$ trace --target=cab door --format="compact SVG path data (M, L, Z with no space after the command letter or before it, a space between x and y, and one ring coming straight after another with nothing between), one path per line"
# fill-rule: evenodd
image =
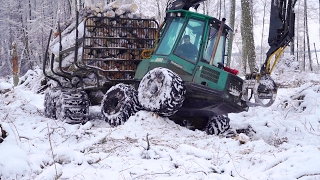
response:
M213 54L215 43L217 39L218 31L219 29L215 27L210 27L210 29L208 33L206 44L204 49L202 58L197 65L196 71L193 80L193 82L211 87L219 90L223 90L225 86L225 82L227 81L228 75L222 68L223 68L225 54L226 38L226 33L222 33L221 37L220 37L215 55L213 55ZM210 65L210 61L212 61L212 65Z

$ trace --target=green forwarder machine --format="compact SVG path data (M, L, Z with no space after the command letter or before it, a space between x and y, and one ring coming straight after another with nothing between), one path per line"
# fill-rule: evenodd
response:
M189 11L191 7L196 9L203 0L177 0L168 2L165 20L160 26L153 19L143 19L112 17L98 17L94 16L84 19L84 33L80 38L77 31L75 46L66 50L60 48L58 57L49 54L47 49L43 70L47 78L55 81L56 86L48 89L45 94L45 113L47 117L64 120L69 123L83 123L90 120L89 105L101 104L101 116L112 126L117 126L125 123L130 116L140 110L152 111L162 116L166 116L182 125L186 125L191 128L204 130L209 134L223 134L229 129L229 120L226 114L247 111L250 106L263 106L267 107L273 104L277 93L277 86L270 76L275 65L285 48L292 40L294 33L294 14L293 10L296 0L272 0L271 7L269 38L270 49L267 53L267 58L260 71L255 73L249 74L243 79L237 76L237 70L225 66L225 59L231 54L227 51L228 34L232 33L232 29L225 24L225 19L219 20L213 17ZM187 34L191 43L196 46L197 52L193 54L187 53L182 53L180 47ZM72 71L66 69L62 66L63 58L69 53L74 53L74 67ZM133 34L120 36L124 30ZM114 56L124 51L128 56ZM145 36L140 36L135 32L145 32ZM58 62L58 68L54 68L54 61ZM118 35L109 36L110 31ZM80 53L82 59L77 59ZM109 32L104 34L99 32Z

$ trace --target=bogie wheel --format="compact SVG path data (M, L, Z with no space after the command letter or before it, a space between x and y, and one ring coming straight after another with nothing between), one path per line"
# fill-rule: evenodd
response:
M61 90L61 93L58 100L56 104L57 107L56 111L56 115L57 119L64 121L65 121L70 124L76 124L83 123L87 122L89 114L89 108L90 102L87 93L84 91L76 89L71 89L67 88Z
M163 116L170 116L177 112L182 105L185 97L186 88L181 78L175 73L168 69L159 67L161 68L156 68L150 71L144 76L139 85L138 92L138 100L142 107L146 110L155 112Z
M44 113L45 117L52 118L52 119L56 119L56 104L57 100L59 97L61 92L61 88L57 87L53 87L55 88L48 89L45 91L44 104Z
M121 83L111 87L106 93L101 103L101 110L104 118L107 123L114 127L123 124L128 120L130 116L134 115L136 112L140 110L140 105L138 104L137 97L137 92L133 86L129 85Z
M210 135L217 135L228 134L232 132L230 131L229 133L230 127L229 123L230 121L230 120L227 115L216 115L218 116L214 116L210 118L209 119L207 125L205 129L206 133ZM232 135L231 133L230 135Z

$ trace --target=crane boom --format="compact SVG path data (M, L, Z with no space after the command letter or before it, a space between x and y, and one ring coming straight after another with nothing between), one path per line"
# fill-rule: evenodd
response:
M295 17L294 7L297 1L298 0L272 0L271 5L270 19L269 32L268 42L270 47L266 54L267 55L266 60L261 69L260 73L264 74L268 74L270 75L281 54L282 54L284 50L293 40L294 35ZM274 55L277 58L271 68L271 61Z

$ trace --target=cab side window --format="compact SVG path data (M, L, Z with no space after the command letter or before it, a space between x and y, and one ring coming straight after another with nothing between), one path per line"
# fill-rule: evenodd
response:
M184 30L179 42L174 52L174 54L184 59L185 59L194 63L196 62L199 56L199 50L204 28L204 22L199 20L193 19L189 19L187 25Z
M209 33L207 44L205 48L203 56L203 60L208 63L210 63L211 59L213 58L213 65L217 67L219 66L219 63L224 63L224 51L226 39L225 35L223 32L222 34L219 41L216 52L215 56L213 57L212 57L216 40L217 39L218 29L211 27Z

